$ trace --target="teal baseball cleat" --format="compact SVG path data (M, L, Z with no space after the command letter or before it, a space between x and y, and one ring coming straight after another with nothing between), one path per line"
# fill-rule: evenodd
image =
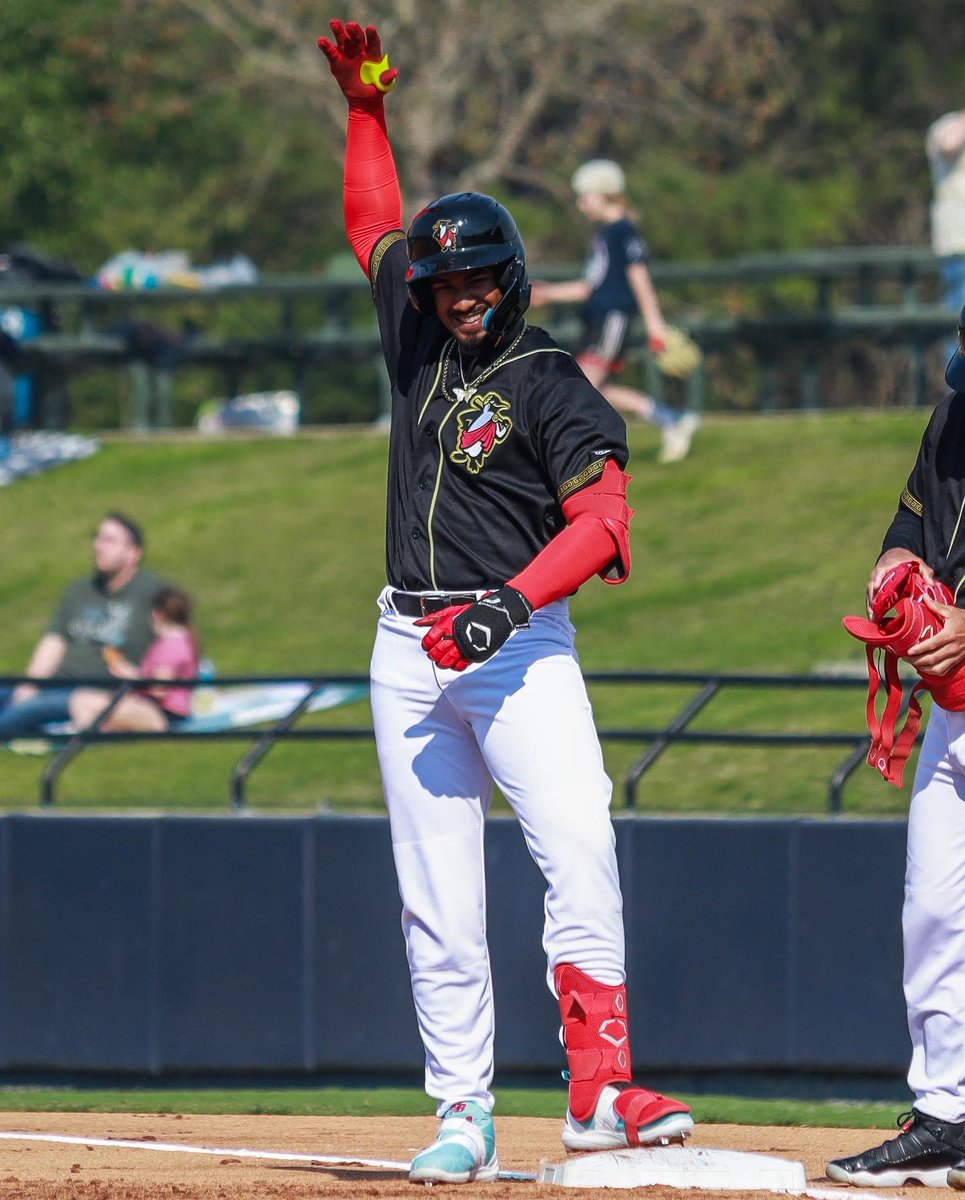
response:
M433 1183L438 1182L460 1183L496 1180L499 1169L495 1146L495 1130L492 1114L475 1102L465 1101L452 1104L443 1115L435 1141L415 1156L410 1167L409 1180L413 1182Z

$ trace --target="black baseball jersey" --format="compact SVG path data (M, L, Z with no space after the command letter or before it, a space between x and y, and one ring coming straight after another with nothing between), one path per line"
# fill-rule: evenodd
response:
M885 536L881 551L899 547L912 551L934 569L938 578L952 589L958 606L965 606L965 590L961 586L965 573L965 425L965 394L949 393L936 407L925 430L914 467L901 494L898 510Z
M421 314L409 303L405 275L408 265L403 233L395 232L382 237L372 256L371 279L392 395L387 512L387 580L393 587L414 591L465 591L499 587L522 570L565 524L561 504L570 495L599 478L608 457L625 467L629 456L624 422L548 334L523 322L493 352L476 357L460 356L457 344L437 317Z

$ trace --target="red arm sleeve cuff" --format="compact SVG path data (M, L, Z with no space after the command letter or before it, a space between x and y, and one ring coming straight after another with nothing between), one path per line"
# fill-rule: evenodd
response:
M372 249L383 235L402 226L402 196L382 106L376 109L350 108L348 118L343 190L343 202L347 235L356 259L368 275Z
M626 505L626 489L629 479L614 460L610 458L596 483L588 485L564 502L563 511L569 524L548 543L524 570L507 582L523 594L535 610L571 594L596 573L610 583L621 583L628 577L631 564L629 534L629 523L634 511Z

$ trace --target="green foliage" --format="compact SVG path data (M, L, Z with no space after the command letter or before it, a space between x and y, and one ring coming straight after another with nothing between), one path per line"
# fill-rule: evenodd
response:
M695 729L864 732L864 649L841 629L840 617L860 609L867 572L913 458L926 413L892 412L709 420L698 434L691 457L671 469L656 466L657 433L644 425L631 429L635 562L630 581L616 589L591 580L572 602L584 670L816 673L849 670L856 684L846 691L726 688L695 722ZM90 531L106 509L127 509L146 523L152 567L194 593L204 645L222 675L366 672L383 572L385 435L374 430L343 430L279 439L113 441L88 461L0 490L0 520L5 530L5 618L0 640L0 665L12 674L22 669L62 586L88 568ZM828 779L846 752L840 747L778 749L683 745L672 746L642 780L639 803L646 811L826 812ZM65 772L60 793L64 807L134 806L224 809L230 772L245 746L231 742L217 745L138 744L97 748L84 754ZM250 802L264 809L378 809L381 793L372 742L366 740L280 744L252 777ZM591 693L600 729L663 727L697 689L593 684ZM900 815L907 797L863 767L846 788L848 811ZM43 761L5 754L0 805L34 806ZM606 741L605 752L620 809L623 777L648 743ZM368 705L363 701L311 719L325 728L369 727Z
M42 241L49 250L67 252L76 249L76 237L69 232L86 229L89 215L83 184L92 145L84 114L92 98L92 91L64 53L63 40L65 32L77 26L81 12L90 6L64 6L51 0L14 0L0 8L0 141L4 148L4 187L0 193L0 240L28 239Z
M896 0L843 0L830 6L744 0L731 6L615 5L619 46L575 4L561 3L554 22L540 12L507 43L509 5L492 5L474 15L472 48L447 67L438 100L424 93L432 72L392 98L397 133L406 114L414 114L399 139L398 159L413 202L430 182L471 180L508 198L525 213L531 254L572 262L585 236L571 209L567 180L579 159L605 153L625 162L646 232L659 258L691 259L771 249L927 240L928 173L922 145L927 124L956 103L965 57L960 12L947 0L916 9ZM230 4L207 7L166 0L147 5L130 0L10 0L0 8L0 135L4 148L5 186L0 197L0 245L23 238L90 271L121 249L184 249L200 263L242 251L267 271L317 269L344 245L340 192L342 122L312 41L325 22L301 0L273 0L262 9ZM427 0L409 6L373 5L412 81L437 31ZM578 94L539 109L540 89L566 82L567 73L587 83ZM519 146L500 153L535 104L538 117ZM457 110L461 117L446 137L427 127ZM499 71L496 105L479 78ZM538 73L543 60L554 62L554 79Z
M110 0L81 0L69 6L46 0L28 5L17 0L0 11L0 134L5 150L6 185L0 200L0 244L23 239L68 257L88 273L121 249L183 249L199 263L241 252L274 269L313 270L344 241L341 227L319 217L337 210L340 165L321 153L309 108L291 91L277 107L240 102L230 70L230 49L211 31L186 19L177 4L119 5Z
M808 180L793 177L763 158L749 158L727 173L712 175L664 150L654 155L644 170L631 177L630 190L653 253L661 259L698 261L812 246L830 247L850 243L854 237L855 214L860 210L861 182L849 168ZM688 214L687 222L680 221L680 213Z

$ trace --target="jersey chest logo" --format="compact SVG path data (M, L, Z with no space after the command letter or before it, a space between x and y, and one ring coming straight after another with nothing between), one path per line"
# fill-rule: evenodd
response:
M495 446L505 441L513 428L509 402L493 391L483 396L474 396L465 409L457 415L458 431L456 446L449 456L452 462L464 466L473 474L479 473Z

